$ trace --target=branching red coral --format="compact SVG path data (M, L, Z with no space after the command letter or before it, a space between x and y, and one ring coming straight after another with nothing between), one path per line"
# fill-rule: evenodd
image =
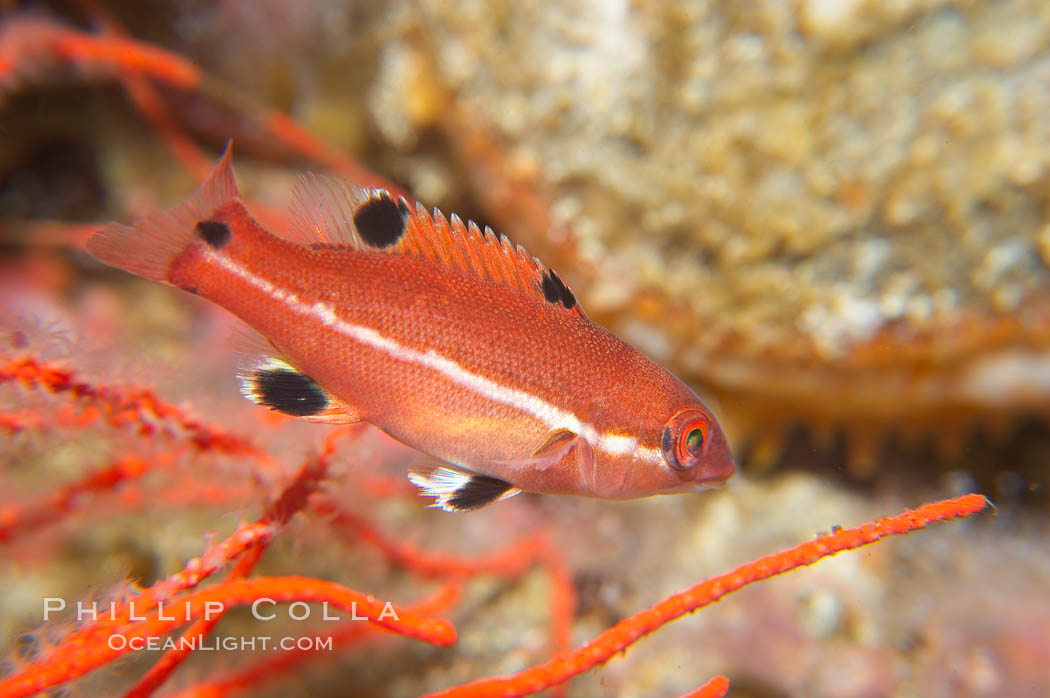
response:
M267 658L242 671L194 685L189 689L174 694L169 698L221 698L237 691L260 684L266 680L294 670L307 660L316 657L318 653L308 650L295 649L283 651L274 658ZM446 611L459 600L461 593L461 584L456 581L446 583L431 597L406 608L412 612L425 616L432 616ZM374 626L347 623L343 625L340 629L326 636L333 639L333 647L344 648L368 636Z
M250 605L261 598L278 602L305 601L324 602L353 613L394 632L441 646L453 644L456 637L454 628L447 621L420 616L404 608L387 607L372 596L353 591L335 583L303 577L274 577L232 580L179 598L174 617L161 610L151 613L146 620L107 628L104 634L96 631L72 638L58 648L48 657L7 678L0 680L0 695L15 697L27 696L52 686L67 682L135 650L146 647L150 638L159 638L169 631L186 623L185 617L205 617L209 612L240 605ZM113 637L122 638L115 643Z
M0 506L0 544L6 543L21 532L38 529L43 526L59 520L72 511L83 494L94 491L114 491L127 481L140 477L148 470L148 464L142 459L133 455L117 457L113 463L89 473L78 481L62 488L36 502L27 503L15 502Z
M990 504L984 496L968 495L958 498L934 503L852 529L843 529L792 548L748 563L727 574L707 580L619 623L580 648L564 653L545 663L511 676L482 680L433 694L429 698L468 698L527 696L563 682L609 660L646 635L687 613L694 612L745 586L813 563L837 553L870 544L890 535L909 533L933 523L975 514Z
M696 690L681 697L684 698L722 698L728 693L729 687L729 683L727 678L723 676L716 676Z
M170 676L191 654L193 645L192 640L206 638L223 617L226 609L224 608L214 614L198 618L181 636L183 642L167 651L157 663L153 665L143 678L125 694L127 698L145 698L167 681ZM264 547L256 547L242 556L228 576L226 580L241 579L250 574L264 552Z
M57 364L40 362L32 358L14 358L0 365L0 384L11 382L34 388L41 388L52 393L70 396L80 407L88 409L86 420L94 419L96 413L114 427L132 426L142 436L176 436L175 432L164 426L169 423L180 429L199 450L255 457L269 464L273 462L268 455L253 445L249 439L198 420L179 407L159 398L150 390L99 385L77 379L75 372Z
M265 599L275 602L325 602L369 619L369 624L347 623L324 635L342 649L367 638L378 628L443 647L456 642L456 628L436 615L453 612L467 582L487 575L513 581L535 567L543 570L549 582L547 605L551 659L521 672L453 687L434 696L522 696L545 690L563 691L569 680L627 650L642 637L745 586L889 536L911 532L932 523L975 514L989 503L977 494L940 502L852 529L835 531L700 583L614 625L580 647L571 649L576 600L572 571L563 549L547 530L529 530L496 550L471 557L420 548L382 530L370 513L355 512L322 491L339 440L358 434L358 427L330 430L318 452L307 457L255 522L240 524L232 533L159 582L121 598L106 617L78 627L0 681L0 696L24 696L66 684L133 652L132 642L161 637L186 625L182 639L208 637L229 608ZM85 379L68 366L25 355L0 360L0 383L58 396L52 415L21 409L0 410L0 430L12 435L43 432L56 426L77 431L93 428L142 439L142 449L118 454L109 463L33 499L0 506L0 543L20 542L88 505L90 495L117 492L151 503L142 476L158 469L153 444L159 440L173 453L188 449L204 456L223 454L271 476L280 471L280 460L252 439L223 425L212 424L146 390ZM0 33L0 93L21 89L22 84L44 80L55 70L120 81L134 104L180 162L193 173L206 169L206 160L167 109L157 84L209 98L241 114L290 150L353 180L378 186L390 186L280 112L253 103L175 53L129 38L112 18L101 18L107 34L95 35L38 18L9 19ZM441 586L424 601L389 607L375 598L335 582L298 575L251 577L256 565L293 518L301 514L322 525L311 529L375 548L385 563L416 581L440 580ZM219 698L294 671L318 652L296 649L261 658L191 685L178 695ZM189 641L168 649L126 695L141 697L165 686L192 651ZM180 475L164 500L171 507L196 498L226 505L234 489ZM381 501L406 494L406 481L375 473L360 473L358 489ZM30 229L67 243L95 227L44 224ZM687 696L710 698L728 693L728 679L718 675ZM89 13L99 16L101 8L82 0ZM128 641L114 649L114 635Z
M166 111L159 97L147 79L192 93L205 95L257 123L260 129L296 153L351 180L389 189L399 195L406 192L374 174L312 134L283 113L268 109L204 73L194 63L161 48L120 35L118 26L111 20L106 23L109 35L93 35L38 17L14 17L7 20L0 35L0 94L20 88L23 83L37 81L56 68L69 68L85 74L111 76L124 84L134 102L184 165L192 172L206 171L206 163Z
M844 529L744 565L728 574L701 583L617 624L580 648L568 650L575 599L571 575L558 547L542 531L528 534L499 551L471 559L426 552L384 535L374 524L316 493L339 440L357 433L355 426L330 431L318 455L307 459L257 522L245 524L174 574L117 605L109 616L73 631L48 654L0 682L0 694L22 696L68 682L131 651L131 642L157 637L193 620L184 638L204 637L212 630L226 608L264 598L275 601L326 601L337 607L349 609L394 632L439 645L454 643L456 633L449 623L403 607L384 614L383 603L333 582L301 577L247 578L263 551L291 518L305 509L324 518L335 531L348 533L380 551L390 563L421 577L458 579L491 574L514 577L536 564L546 567L551 580L550 612L553 659L513 676L467 684L435 695L444 696L523 696L554 687L626 650L641 637L744 586L888 536L912 531L934 522L971 515L988 505L983 497L972 495L930 505L853 529ZM70 396L98 410L96 417L116 428L138 423L140 433L152 436L162 433L155 426L167 420L174 422L196 447L257 457L262 453L245 439L203 422L146 391L87 382L61 366L17 358L0 366L0 380ZM5 537L66 515L77 495L91 490L107 490L142 474L149 465L131 454L42 500L39 504L7 506L4 517ZM168 651L128 695L146 696L163 683L190 652L185 645ZM215 695L252 682L268 672L260 668L241 676L210 684ZM193 591L202 582L230 563L237 564L219 585ZM722 695L725 681L716 677L693 695ZM348 629L338 635L343 643L364 631ZM116 635L129 640L115 650L109 639ZM289 654L283 661L290 667L302 659ZM185 610L171 615L172 603Z
M696 691L692 691L681 698L722 698L729 693L729 679L723 676L717 676L701 686Z
M65 67L90 73L101 72L128 71L185 89L192 89L198 86L202 76L198 68L191 62L149 44L121 37L94 36L39 17L26 16L7 19L0 35L0 90L11 90L23 82L37 80L51 68Z
M351 432L347 429L330 431L318 456L307 460L258 522L241 525L231 536L188 563L184 569L110 610L109 616L73 632L48 655L0 682L0 695L28 695L78 677L134 649L133 641L155 638L197 617L187 636L194 637L210 632L226 608L266 598L274 601L324 601L349 610L393 631L440 645L454 642L455 632L446 621L433 620L396 607L389 609L373 598L330 582L299 577L244 580L246 576L281 526L304 507L326 473L328 460L339 438ZM32 361L20 363L5 375L26 377L29 385L42 385L50 390L67 391L94 398L106 398L123 407L122 391L106 386L98 387L72 381L71 374L53 367L46 371ZM154 669L132 692L144 696L161 684L188 653L184 646L166 654ZM200 584L226 564L241 559L223 584L176 598L178 594ZM94 488L123 479L123 471L108 472L109 477L90 480ZM164 613L164 604L176 603L182 611L174 616ZM71 499L70 488L66 488L51 499L59 502ZM183 423L199 428L201 423L179 411ZM113 648L112 637L126 638L119 648ZM165 406L162 400L151 399L148 404ZM176 409L169 406L161 414ZM61 508L53 516L61 517Z

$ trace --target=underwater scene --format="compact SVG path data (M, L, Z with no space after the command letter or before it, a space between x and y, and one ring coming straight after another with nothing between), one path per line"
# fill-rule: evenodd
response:
M926 698L1050 697L1050 4L1042 0L590 0L0 1L0 696L442 696Z

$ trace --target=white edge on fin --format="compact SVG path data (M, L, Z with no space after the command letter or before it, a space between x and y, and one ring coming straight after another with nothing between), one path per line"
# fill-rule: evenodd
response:
M439 508L447 512L457 512L472 511L485 506L508 499L521 492L518 488L512 486L497 497L480 506L469 509L464 509L454 506L451 501L454 496L470 483L477 474L442 465L431 469L414 469L409 471L408 476L409 480L421 490L421 496L435 497L435 502L427 506L431 508Z
M313 414L295 414L281 409L271 404L259 393L257 379L259 371L289 371L305 376L289 362L272 356L263 355L241 362L237 369L241 395L255 404L286 415L309 422L331 424L348 424L360 422L361 418L353 409L326 391L308 376L305 378L322 393L327 405L321 410Z
M262 406L266 406L258 394L255 382L255 373L261 370L278 370L297 371L294 367L283 360L271 357L264 357L252 363L245 363L237 368L236 374L239 382L239 391L244 398Z

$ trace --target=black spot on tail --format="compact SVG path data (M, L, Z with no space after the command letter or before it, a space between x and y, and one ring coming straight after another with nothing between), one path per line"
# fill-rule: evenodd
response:
M394 245L404 233L408 218L409 208L403 203L395 203L388 193L383 192L376 198L370 199L359 207L354 214L354 224L358 233L364 242L372 247L383 248Z
M494 501L512 488L511 484L497 478L481 475L474 475L469 481L458 489L448 500L447 505L453 509L460 511L468 511L480 508Z
M219 249L226 245L229 241L231 234L229 226L225 222L210 220L196 222L196 229L201 238L209 245L215 249Z
M557 274L553 270L549 270L543 275L540 286L545 298L548 302L556 304L560 303L567 309L574 307L576 300L570 289L565 285Z
M329 402L328 396L313 379L297 371L280 368L259 369L254 376L254 389L256 402L283 413L299 417L316 415L325 409Z

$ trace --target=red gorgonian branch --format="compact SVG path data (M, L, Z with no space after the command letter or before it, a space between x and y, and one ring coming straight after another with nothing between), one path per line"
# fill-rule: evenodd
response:
M842 529L800 544L796 547L749 562L728 573L704 581L618 623L581 647L560 655L549 661L513 675L477 681L432 694L429 698L505 698L530 695L561 683L607 661L648 634L687 613L692 613L750 584L811 564L840 552L865 546L888 536L909 533L934 523L974 515L990 504L984 496L972 494L921 506L914 510L849 529Z

